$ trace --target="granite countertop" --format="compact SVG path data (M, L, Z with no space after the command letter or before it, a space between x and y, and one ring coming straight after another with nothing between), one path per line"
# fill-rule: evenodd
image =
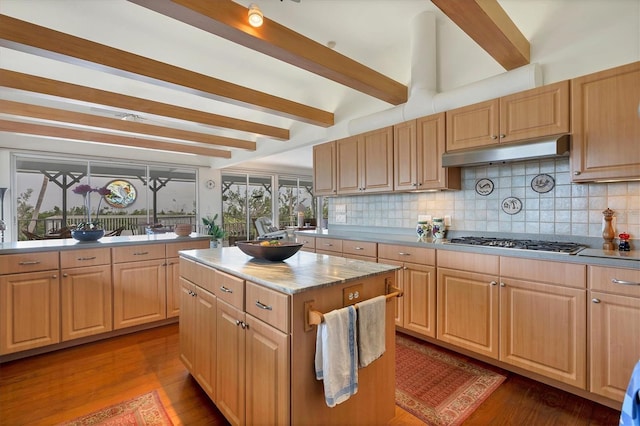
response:
M182 256L272 289L289 294L294 294L308 290L346 282L352 280L397 270L400 267L376 263L300 251L291 257L281 262L273 262L257 259L243 253L236 247L226 247L224 248L180 251Z
M300 231L294 232L298 236L307 235L311 237L322 238L333 238L347 240L352 240L430 248L432 249L515 257L594 265L633 268L640 268L640 250L632 250L628 252L610 251L589 247L573 255L564 253L559 253L485 246L474 246L449 243L447 239L438 239L428 238L424 241L418 241L414 235L367 232L334 232L326 230Z
M6 254L21 253L26 251L31 252L38 252L42 251L84 249L129 245L152 243L185 242L192 240L210 239L208 235L193 233L188 236L180 237L172 232L160 234L104 237L97 241L89 242L81 242L72 238L62 239L52 239L11 242L0 243L0 254Z

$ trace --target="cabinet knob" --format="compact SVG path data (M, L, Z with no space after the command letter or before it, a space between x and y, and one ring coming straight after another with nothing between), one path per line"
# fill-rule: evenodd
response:
M503 282L500 282L500 287L504 287L507 285Z
M495 286L497 285L497 282L496 281L492 281L491 280L490 285Z
M68 277L68 274L67 273L63 273L62 277L63 276L64 277Z
M573 175L577 176L581 174L581 172L579 171L575 171L574 170Z
M500 134L499 136L500 138L504 138L507 136L504 134Z
M498 138L496 135L492 135L491 138L492 139L494 140Z
M592 302L597 304L601 303L601 300L596 298L594 298L593 297Z
M57 279L59 277L55 274L53 275L52 276L53 279Z

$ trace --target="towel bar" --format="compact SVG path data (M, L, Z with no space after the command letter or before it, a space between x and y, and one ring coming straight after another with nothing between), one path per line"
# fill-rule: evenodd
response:
M324 319L323 313L315 310L313 310L313 301L305 302L305 331L311 330L311 325L319 325ZM387 301L395 297L402 297L404 291L390 284L387 284L387 292L386 297ZM353 305L357 311L358 308L357 303Z

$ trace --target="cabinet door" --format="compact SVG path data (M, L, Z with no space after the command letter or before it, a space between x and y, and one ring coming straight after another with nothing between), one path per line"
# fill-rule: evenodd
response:
M382 129L366 133L361 136L364 147L364 154L361 171L362 175L362 190L368 192L384 192L393 190L393 127L387 127Z
M436 337L436 268L434 267L415 264L406 264L403 270L404 296L404 317L403 326L407 329L428 337Z
M500 98L500 132L499 139L500 143L508 143L547 136L566 133L570 132L569 119L569 81L564 81L536 88Z
M336 195L336 144L335 141L313 146L313 166L314 188L314 194L318 196L323 195Z
M282 332L247 314L246 346L246 425L253 425L263 424L268 425L289 425L290 376L288 367L290 362L289 335Z
M461 189L461 169L456 167L446 168L442 168L442 156L445 152L446 139L445 136L445 113L437 114L416 119L417 141L416 157L418 161L417 169L418 173L418 189Z
M196 300L195 285L182 277L179 279L180 285L180 294L181 314L179 322L179 339L180 359L192 375L195 375L195 345L196 335L195 337Z
M60 342L59 280L57 270L0 276L0 310L2 314L0 318L0 354L2 355L54 344Z
M445 342L497 359L499 354L498 340L499 300L499 293L496 278L490 275L480 274L443 268L438 268L437 277L437 338Z
M586 290L504 278L500 284L500 360L508 363L582 389L586 388L586 294Z
M166 318L166 284L164 260L152 260L148 261L113 264L114 302L114 330L155 321Z
M194 338L195 369L194 377L213 401L216 401L216 390L215 386L216 382L217 346L216 338L217 334L217 314L216 297L200 287L195 287L195 311Z
M112 300L111 267L107 265L76 268L62 270L61 301L62 341L108 332L113 329L112 312Z
M417 189L418 183L418 160L416 126L416 120L413 120L393 126L394 132L394 190L412 190Z
M360 165L363 147L359 142L358 135L336 141L337 173L337 193L341 194L360 193L362 189Z
M571 81L572 117L572 146L571 153L572 179L576 182L610 179L640 179L640 151L637 144L640 139L640 121L638 117L638 101L640 97L640 61L631 64L577 78Z
M179 258L167 258L166 267L166 317L169 318L179 316L180 312L180 298L181 290L179 280Z
M591 303L589 303L590 333L590 391L611 399L622 402L634 367L640 356L640 302L640 298L614 295L597 292L591 292Z
M497 144L499 133L499 100L495 99L451 110L446 112L446 151L449 152L482 146Z
M233 425L245 425L245 331L244 326L245 316L244 312L219 299L217 299L217 314L216 325L217 329L216 344L217 352L216 405L226 418Z

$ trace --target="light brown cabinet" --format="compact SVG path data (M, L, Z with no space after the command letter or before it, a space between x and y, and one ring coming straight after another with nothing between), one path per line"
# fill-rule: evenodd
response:
M336 141L313 146L313 171L314 195L319 196L325 196L336 195L337 190L336 185Z
M505 257L500 257L500 360L508 363L582 389L586 389L586 284L586 269L585 265Z
M0 355L13 353L54 344L60 342L60 301L59 256L57 251L51 252L23 253L0 256Z
M113 266L113 300L114 330L166 319L166 291L165 244L149 244L118 247L112 248Z
M630 64L573 79L571 83L572 115L572 141L571 158L572 178L574 182L583 182L603 180L627 180L640 178L640 151L637 146L640 139L639 101L640 97L640 61Z
M460 168L442 168L442 155L445 151L445 113L440 113L399 124L394 126L394 191L410 190L461 189L461 181Z
M375 192L387 192L393 190L393 130L391 126L381 129L357 135L336 141L337 183L337 194L357 194Z
M296 235L296 242L298 243L302 243L303 245L301 249L301 250L311 252L315 252L316 248L316 238L305 235Z
M588 279L590 291L589 316L590 322L589 327L590 337L589 341L590 377L589 391L622 403L634 366L640 356L640 270L597 266L588 266Z
M513 143L553 135L557 135L570 132L569 115L569 81L563 81L511 95L451 110L446 112L446 151L450 152L472 148L507 143Z
M95 249L66 251L60 252L61 276L61 337L62 341L109 332L113 329L112 311L111 256L108 247Z
M404 291L403 297L396 300L396 322L397 326L428 337L436 337L436 285L435 250L417 247L386 244L378 244L378 262L403 267L396 272L396 282L398 287Z
M178 317L180 312L181 288L179 278L179 251L183 250L200 249L205 249L209 248L209 241L205 240L190 240L174 243L166 243L166 250L166 318Z

